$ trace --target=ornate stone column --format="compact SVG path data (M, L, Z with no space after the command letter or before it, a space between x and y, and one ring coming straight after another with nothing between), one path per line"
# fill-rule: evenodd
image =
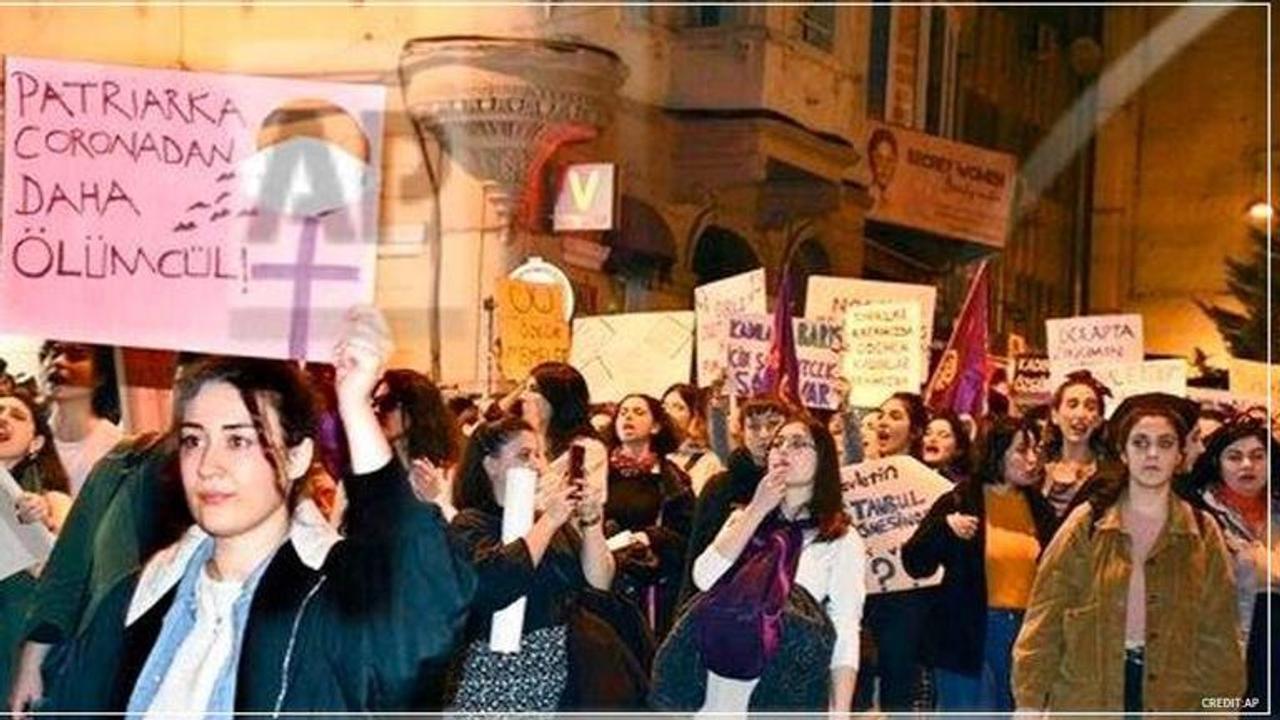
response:
M400 75L408 112L421 135L434 137L445 151L446 163L440 196L443 226L436 272L438 322L448 328L450 338L440 337L443 380L488 383L491 341L484 301L492 296L494 283L523 259L518 240L520 228L530 227L543 207L540 191L541 167L564 144L592 139L609 124L625 68L617 56L608 50L580 43L543 40L452 36L408 41L401 57ZM454 178L458 170L468 178Z

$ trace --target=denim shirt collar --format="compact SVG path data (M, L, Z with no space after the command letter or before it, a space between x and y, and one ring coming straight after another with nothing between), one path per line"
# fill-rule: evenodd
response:
M131 694L127 710L130 720L143 718L153 703L163 681L182 645L195 627L198 610L197 584L213 551L213 540L206 536L197 543L184 570L172 605L166 613L160 633ZM244 633L253 596L259 582L274 556L274 552L259 564L244 583L232 607L233 650L221 670L204 713L229 714L234 711L236 676Z

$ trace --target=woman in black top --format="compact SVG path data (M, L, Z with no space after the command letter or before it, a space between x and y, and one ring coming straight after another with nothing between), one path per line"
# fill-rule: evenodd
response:
M607 535L613 537L625 532L631 541L618 551L621 590L637 601L644 610L655 633L661 638L670 624L678 594L693 513L694 499L688 476L666 457L677 445L677 436L661 403L651 396L636 394L622 398L614 417L608 477L608 498L605 509Z
M459 511L449 529L454 540L475 566L479 580L466 633L467 645L456 673L452 707L465 712L520 711L549 711L557 709L569 675L567 618L576 595L588 586L605 591L611 584L615 567L603 534L599 490L560 484L546 493L543 511L525 535L509 543L502 543L502 520L507 472L515 468L540 469L543 465L538 440L530 424L516 417L476 427L464 452L453 499ZM526 599L520 652L507 654L492 652L488 646L493 615L520 598Z

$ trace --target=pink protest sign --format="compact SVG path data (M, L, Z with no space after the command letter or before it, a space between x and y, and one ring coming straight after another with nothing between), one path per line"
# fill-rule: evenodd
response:
M380 87L124 67L11 57L4 62L3 199L0 233L0 325L6 332L79 341L257 356L327 359L341 330L346 308L373 300L384 89Z

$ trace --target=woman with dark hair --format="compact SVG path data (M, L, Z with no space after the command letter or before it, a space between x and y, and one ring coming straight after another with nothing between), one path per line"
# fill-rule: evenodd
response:
M533 427L542 444L542 451L549 462L551 473L567 477L569 470L569 447L575 444L584 448L584 469L588 486L604 488L607 480L608 450L591 424L589 391L585 380L577 370L568 364L557 362L545 362L535 367L519 391L519 415Z
M878 446L878 457L887 457L897 455L909 455L921 460L923 447L923 438L929 419L928 411L921 396L915 393L897 392L882 403L879 409L877 434Z
M0 497L11 501L11 506L0 510L14 513L21 524L41 524L54 534L60 530L71 505L67 479L54 449L52 433L33 397L24 390L13 389L0 393L0 470L7 472L16 485L17 497L10 494L15 488L9 487ZM21 640L23 625L36 592L35 568L26 568L0 580L0 688L8 694L12 675L11 667Z
M1098 487L1098 479L1108 463L1108 452L1102 430L1106 399L1112 392L1087 370L1070 372L1053 394L1050 406L1050 419L1045 440L1045 480L1042 489L1060 519L1064 518L1076 507L1085 502Z
M42 523L52 532L57 533L70 508L69 481L55 450L52 431L42 410L31 395L20 390L0 395L0 467L8 471L23 493L17 500L17 514L21 523Z
M648 395L634 394L624 397L618 404L611 427L607 501L605 507L606 533L617 550L620 589L643 608L656 635L660 638L669 627L678 597L694 507L694 498L688 476L667 457L677 446L677 435L661 403Z
M1039 480L1038 437L1034 425L998 420L983 434L981 464L974 478L966 478L936 501L901 552L905 570L913 577L926 579L942 567L945 571L933 610L933 658L937 676L938 709L944 711L991 711L1010 712L1014 709L1010 683L1010 657L1035 576L1038 557L1052 537L1057 522L1052 509L1037 489Z
M702 594L695 597L660 651L655 674L655 701L659 709L744 713L749 710L850 711L859 659L859 631L865 588L865 550L843 507L836 446L824 425L812 420L790 420L775 433L768 446L768 470L748 504L733 511L710 546L694 562L693 579Z
M668 388L662 397L663 406L681 438L680 446L667 456L689 476L694 495L699 495L707 481L725 470L724 461L710 448L709 427L703 393L696 387L687 383L678 383Z
M117 424L120 416L119 401L112 351L109 347L51 341L45 341L39 353L45 388L51 403L50 423L55 447L69 480L72 498L78 494L94 465L124 437Z
M1208 436L1206 446L1182 492L1184 499L1216 519L1233 560L1241 641L1248 651L1248 687L1244 697L1257 699L1259 708L1266 708L1268 636L1266 631L1267 593L1275 592L1280 563L1276 545L1268 546L1268 519L1274 527L1280 526L1280 506L1276 494L1280 488L1274 463L1280 456L1280 448L1272 438L1265 422L1241 414L1229 420ZM1254 635L1254 627L1262 631Z
M175 544L163 550L109 592L72 643L67 668L52 691L52 709L64 713L125 713L142 717L251 713L366 712L431 707L445 664L462 629L475 581L469 566L452 551L439 510L417 502L369 403L390 346L389 331L377 311L357 311L335 357L338 407L348 442L351 477L345 481L349 500L344 537L297 508L299 482L312 464L315 415L310 388L297 368L285 362L236 358L211 359L185 371L175 390L174 426L179 435L177 462L186 502L196 525Z
M478 584L466 633L466 645L456 672L450 708L464 712L553 711L560 708L569 677L568 619L575 600L587 587L608 591L614 575L614 563L602 530L602 510L599 490L564 484L548 490L542 510L528 532L511 542L502 542L502 524L508 471L521 468L540 473L544 468L539 441L531 426L522 419L511 417L476 427L466 447L454 489L454 503L458 510L449 532L477 570ZM493 614L521 598L526 600L520 648L518 653L498 653L488 649Z
M1064 712L1203 712L1205 698L1239 698L1245 687L1244 655L1240 646L1229 556L1217 523L1179 498L1170 488L1183 459L1185 439L1196 419L1197 407L1193 402L1162 392L1127 397L1113 415L1115 453L1123 459L1124 468L1116 482L1107 482L1067 518L1043 554L1014 653L1013 690L1020 710Z
M947 409L934 414L927 424L922 440L922 450L921 459L926 464L954 483L958 483L968 479L972 471L971 464L971 440L968 430L956 414Z
M381 426L397 457L408 472L415 494L425 502L433 502L440 506L448 520L455 513L450 504L450 474L461 453L461 434L454 416L448 408L438 387L425 375L409 369L393 369L385 372L373 393L373 405Z
M887 593L877 593L867 598L863 632L869 637L858 681L857 710L868 710L878 688L878 708L884 712L926 711L932 703L932 675L926 663L925 623L937 593L932 587ZM897 392L880 404L877 431L877 458L907 455L920 461L923 453L923 440L929 418L928 411L920 394Z

